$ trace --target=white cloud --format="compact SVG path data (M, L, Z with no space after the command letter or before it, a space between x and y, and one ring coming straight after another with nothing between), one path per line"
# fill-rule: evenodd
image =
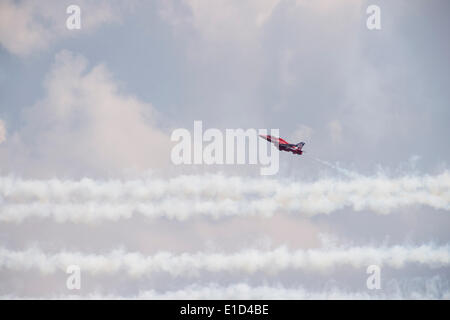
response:
M102 24L119 20L120 16L120 12L119 7L108 1L91 1L81 0L76 3L81 8L82 30L72 31L66 29L66 20L69 15L66 13L66 9L69 5L73 4L72 1L35 1L29 0L19 1L5 0L0 2L0 43L9 51L14 54L23 55L29 54L36 50L44 49L53 41L59 38L74 36L77 32L85 34L85 31L91 31Z
M169 157L169 138L157 126L157 114L151 105L123 92L104 65L98 65L89 69L86 60L67 51L62 51L56 55L56 60L51 70L46 77L45 86L46 93L44 98L25 111L22 120L24 124L18 131L10 144L6 144L7 150L15 161L9 164L12 172L45 174L84 175L101 172L105 174L113 170L135 169L144 170L167 164Z
M183 23L189 23L206 39L210 41L244 40L249 41L270 18L272 12L281 0L264 0L236 1L219 0L213 2L206 0L186 0L182 2L190 11L190 17L186 19L186 13L179 10L174 10L177 6L171 1L165 1L162 3L161 16L174 26L179 26Z
M311 127L301 124L303 125L298 125L294 132L291 134L291 138L294 144L295 143L301 141L306 141L310 140L313 134L313 130Z
M181 10L174 1L163 1L160 12L161 16L174 26L179 27L186 23L192 25L202 34L205 39L212 41L244 40L249 41L255 40L263 26L271 19L274 11L281 2L280 0L251 0L247 1L231 0L218 0L213 2L206 0L182 0L183 4L189 11ZM331 11L339 11L340 7L332 0L319 0L315 1L299 0L294 4L302 9L306 8L317 14L326 14ZM357 0L352 0L347 4L356 12L361 4Z

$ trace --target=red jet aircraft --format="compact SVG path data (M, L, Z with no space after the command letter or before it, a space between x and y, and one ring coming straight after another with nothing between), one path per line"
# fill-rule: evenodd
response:
M261 135L259 136L263 138L270 142L274 143L277 148L281 151L293 152L291 153L296 154L302 155L304 151L302 151L302 149L305 144L305 142L301 142L297 144L290 144L286 141L283 139L271 136L272 135Z

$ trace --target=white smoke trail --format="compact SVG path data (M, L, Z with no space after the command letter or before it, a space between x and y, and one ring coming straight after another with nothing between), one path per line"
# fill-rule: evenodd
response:
M29 217L51 218L60 222L64 221L87 223L106 219L113 220L132 217L136 213L150 218L161 217L182 220L197 216L209 216L215 218L246 215L271 216L279 212L306 215L328 214L341 209L348 208L357 211L368 210L381 214L387 214L399 208L417 205L427 206L440 210L450 210L450 173L446 171L438 175L410 176L395 178L380 176L369 177L359 176L349 180L325 179L310 183L294 182L287 180L227 177L221 175L183 176L165 180L161 179L124 181L117 180L103 181L84 179L79 181L63 180L25 180L8 177L0 177L0 221L9 222L20 222Z
M319 159L308 155L308 157L322 164L331 168L332 168L348 177L352 178L356 178L361 176L358 173L342 168L337 165L334 165L324 160Z
M403 290L399 287L386 293L386 290L364 291L354 292L342 290L336 288L320 291L312 291L301 287L291 288L287 288L280 286L258 286L252 287L245 283L239 283L226 286L222 286L215 284L210 284L205 286L197 285L191 285L185 288L172 291L160 292L153 290L140 291L138 294L129 296L122 296L111 294L93 293L85 295L58 295L47 297L19 297L11 295L0 296L0 299L40 299L89 300L93 299L98 300L111 299L115 300L134 299L157 300L220 300L256 300L260 299L273 300L306 300L310 299L321 300L356 300L381 299L385 300L414 299L450 299L450 291L436 290L426 290L418 288L414 290Z
M355 268L366 267L373 264L380 266L386 266L398 269L410 263L421 264L433 268L450 266L450 245L437 247L430 245L423 245L414 247L398 246L388 247L349 247L296 250L289 250L285 247L281 247L268 251L248 249L233 253L183 253L178 255L168 252L160 252L150 256L146 256L136 252L125 252L121 250L115 250L104 255L88 254L77 252L63 252L52 254L45 253L35 248L28 249L23 251L12 251L0 247L0 269L21 270L36 269L45 274L67 269L68 265L78 265L83 272L94 274L107 274L124 273L134 277L148 276L160 272L167 273L173 276L186 276L193 277L200 276L206 272L216 273L220 272L252 274L258 272L273 274L289 269L326 272L340 266L347 266Z

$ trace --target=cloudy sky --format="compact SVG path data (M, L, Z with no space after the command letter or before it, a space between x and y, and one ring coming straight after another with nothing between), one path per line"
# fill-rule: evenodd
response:
M294 299L317 298L450 299L450 185L449 158L450 80L449 1L270 0L34 1L0 0L0 298L281 298ZM179 127L193 131L194 120L202 120L204 129L280 129L280 135L295 143L305 141L305 156L280 153L278 174L261 177L258 165L174 165L171 160L171 133ZM68 265L81 267L81 290L69 290L66 285ZM81 29L67 29L67 6L74 4L81 8ZM368 5L380 7L381 30L369 30L366 25ZM367 288L367 267L379 266L381 289Z

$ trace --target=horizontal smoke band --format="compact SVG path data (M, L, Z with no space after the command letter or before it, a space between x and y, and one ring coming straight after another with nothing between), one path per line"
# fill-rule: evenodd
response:
M53 179L49 180L24 180L12 177L0 177L0 199L6 203L23 203L39 201L43 202L62 203L70 202L133 201L137 202L155 200L167 197L189 197L219 199L242 199L249 196L262 197L289 198L339 195L354 194L361 197L369 196L375 194L381 197L391 195L402 195L406 193L425 193L440 196L446 195L449 202L450 182L450 172L446 171L438 175L408 176L397 178L381 176L366 177L359 176L350 180L324 179L309 183L297 182L288 179L284 179L228 177L221 175L184 175L168 179L153 179L124 181L118 180L94 180L86 178L78 181Z
M52 218L59 222L77 222L86 223L103 220L117 220L139 214L150 218L163 217L171 219L183 220L200 216L219 218L229 216L272 216L279 212L287 212L309 216L319 214L328 214L338 210L348 208L355 211L368 210L381 214L386 214L403 207L419 205L439 210L450 210L450 174L446 172L436 176L406 177L394 179L375 177L358 178L350 180L334 180L326 179L311 183L295 183L264 179L246 178L227 178L219 175L185 176L167 180L121 182L117 181L97 181L85 179L78 182L53 180L43 181L22 180L13 178L0 178L0 221L9 222L19 222L29 217Z
M332 202L328 199L303 201L279 202L275 199L264 199L249 201L235 201L231 200L213 201L199 201L172 199L157 203L121 203L117 204L105 203L65 204L44 204L38 203L23 205L0 205L0 222L14 222L19 223L28 218L48 218L53 219L57 222L93 223L105 220L116 221L122 219L128 219L136 215L142 216L153 219L158 218L164 218L182 221L192 218L206 217L216 219L231 217L271 217L279 213L286 213L304 216L311 216L330 213L343 209L350 209L354 211L368 210L378 214L390 214L396 209L416 205L428 206L434 209L449 211L449 207L446 200L438 197L422 195L413 199L400 198L344 199Z
M319 300L330 299L336 300L385 299L391 300L406 299L450 299L450 291L434 288L435 284L426 278L424 285L404 291L401 287L396 287L391 290L369 290L364 287L359 291L355 292L347 291L335 287L319 291L312 291L305 288L287 288L280 286L256 286L252 287L245 283L234 284L227 286L220 286L215 284L203 285L192 285L182 289L163 292L152 290L141 291L135 295L123 296L111 294L93 293L85 295L56 295L38 299L119 299L180 300L192 299L199 300L216 300L221 299L228 300L232 300L236 299L241 300L247 299L251 300L262 299L272 300L273 299L279 300L283 299L288 300L319 299ZM9 295L3 295L0 299L35 299L31 297L20 297Z
M81 271L93 274L106 274L125 273L133 277L149 276L154 273L161 272L167 273L173 276L194 277L200 276L205 272L238 272L248 274L259 272L273 274L290 269L299 269L314 272L332 271L334 267L345 266L357 268L366 268L370 265L385 266L399 269L410 263L422 264L432 268L446 267L450 266L450 244L443 246L424 245L412 247L408 246L374 247L347 247L312 249L292 250L282 247L267 251L248 249L233 253L206 253L202 252L175 254L168 252L161 252L148 256L135 252L126 252L122 250L115 250L105 254L88 254L80 252L62 252L51 254L46 253L36 248L29 249L22 251L12 251L0 247L0 269L8 269L18 271L36 269L45 274L60 271L65 271L69 265L76 265L80 267Z

